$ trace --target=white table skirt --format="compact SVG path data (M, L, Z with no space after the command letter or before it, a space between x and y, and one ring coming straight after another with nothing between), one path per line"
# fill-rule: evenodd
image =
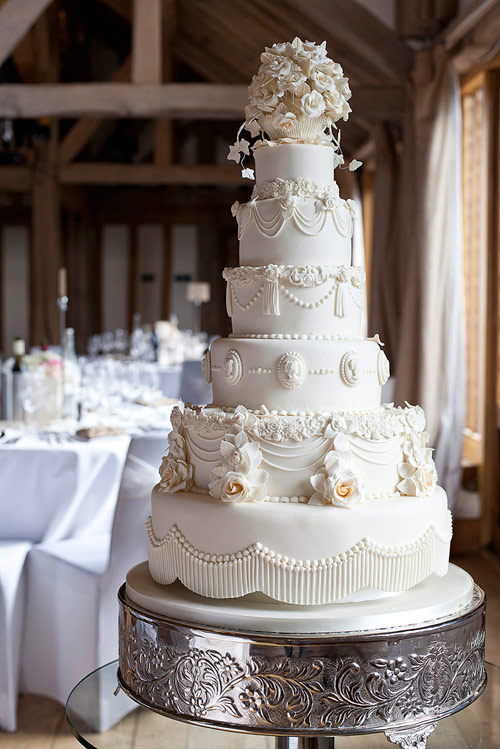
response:
M66 443L48 444L34 437L24 438L17 444L0 446L0 540L25 540L39 543L58 540L90 534L100 534L110 532L120 480L130 440L128 434L87 441L71 441Z

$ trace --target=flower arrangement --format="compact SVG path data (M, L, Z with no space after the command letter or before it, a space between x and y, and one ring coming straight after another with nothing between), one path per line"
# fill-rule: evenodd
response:
M249 87L249 103L245 109L245 121L240 129L235 143L230 147L228 158L240 164L249 153L250 142L239 136L244 128L255 138L265 132L271 140L260 139L254 144L253 149L263 145L275 145L282 142L306 142L332 145L336 151L335 166L344 163L340 148L340 133L335 138L332 128L339 119L347 120L351 108L348 103L351 96L349 85L341 66L328 57L325 42L318 44L296 38L291 42L278 43L266 48L261 57L261 64ZM253 169L243 168L242 177L254 179ZM348 169L355 170L362 163L352 159Z
M333 449L328 452L325 458L323 468L311 477L311 483L315 491L309 501L309 505L332 505L346 508L350 508L364 501L364 489L359 479L352 470L349 438L342 432L329 432L328 426L325 432L325 436L333 435Z
M257 443L250 441L242 427L234 432L227 434L221 442L222 463L214 469L211 474L212 481L209 485L209 491L212 496L228 503L237 503L247 501L262 501L266 495L266 484L269 474L265 471L259 468L262 459L262 455Z
M181 413L177 406L173 411L171 420L173 429L168 436L169 451L167 455L163 457L159 471L160 475L160 491L171 493L188 490L193 486L193 472L192 465L187 462L186 447L184 437L179 433Z
M406 437L403 446L404 461L398 465L398 472L401 479L396 488L405 496L429 496L433 494L437 480L437 474L434 462L432 458L432 449L427 447L429 435L426 431L420 432L411 431ZM413 417L417 415L411 412Z
M319 45L312 42L303 42L297 37L290 43L280 43L266 48L261 57L261 65L249 88L249 103L244 111L247 122L257 119L258 125L272 137L314 137L340 119L347 120L350 109L348 102L351 92L341 66L327 56L326 41Z

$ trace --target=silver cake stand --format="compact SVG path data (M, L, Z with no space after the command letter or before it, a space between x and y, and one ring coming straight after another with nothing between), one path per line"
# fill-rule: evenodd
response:
M487 682L484 667L485 594L463 570L452 565L446 578L433 577L406 593L382 600L317 607L284 606L258 595L228 602L199 597L179 585L159 586L150 578L146 563L132 569L120 591L119 683L134 701L170 718L217 729L276 736L276 747L333 748L335 736L381 732L392 742L405 749L423 749L438 721L470 705L482 692Z

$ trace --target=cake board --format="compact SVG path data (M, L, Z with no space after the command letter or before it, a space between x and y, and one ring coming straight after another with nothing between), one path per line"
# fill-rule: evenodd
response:
M146 562L132 569L120 591L119 682L133 700L171 718L217 729L276 736L277 747L333 747L335 736L383 732L393 744L422 749L438 721L471 704L482 692L487 682L484 667L485 595L466 572L451 564L446 577L432 577L398 597L363 602L316 607L282 605L258 594L231 601L202 598L176 584L165 588L151 580Z

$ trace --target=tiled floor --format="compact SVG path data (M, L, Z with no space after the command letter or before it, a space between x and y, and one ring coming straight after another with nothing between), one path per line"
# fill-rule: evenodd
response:
M65 720L64 707L47 698L30 695L22 695L19 704L19 731L14 734L0 733L0 749L76 749L79 745L70 732ZM487 623L486 656L487 660L500 666L500 560L490 553L484 552L455 559L454 562L468 571L485 591L488 598ZM249 749L253 747L263 749L270 749L274 746L273 739L246 737L210 731L209 735L213 741L210 746L218 749L235 747ZM165 742L161 744L164 749L186 747L208 747L206 741L207 733L199 734L200 729L193 728L185 729L179 723L179 730L172 724L171 733L164 736ZM126 749L137 749L147 745L134 739L139 735L144 736L144 732L138 724L141 718L132 714L129 721L130 725ZM361 746L390 746L383 736L373 737L368 744L366 736L362 741L354 738L342 740L342 747ZM151 720L155 722L166 719L151 715ZM116 749L124 749L122 742ZM153 749L153 744L149 744L149 749Z

